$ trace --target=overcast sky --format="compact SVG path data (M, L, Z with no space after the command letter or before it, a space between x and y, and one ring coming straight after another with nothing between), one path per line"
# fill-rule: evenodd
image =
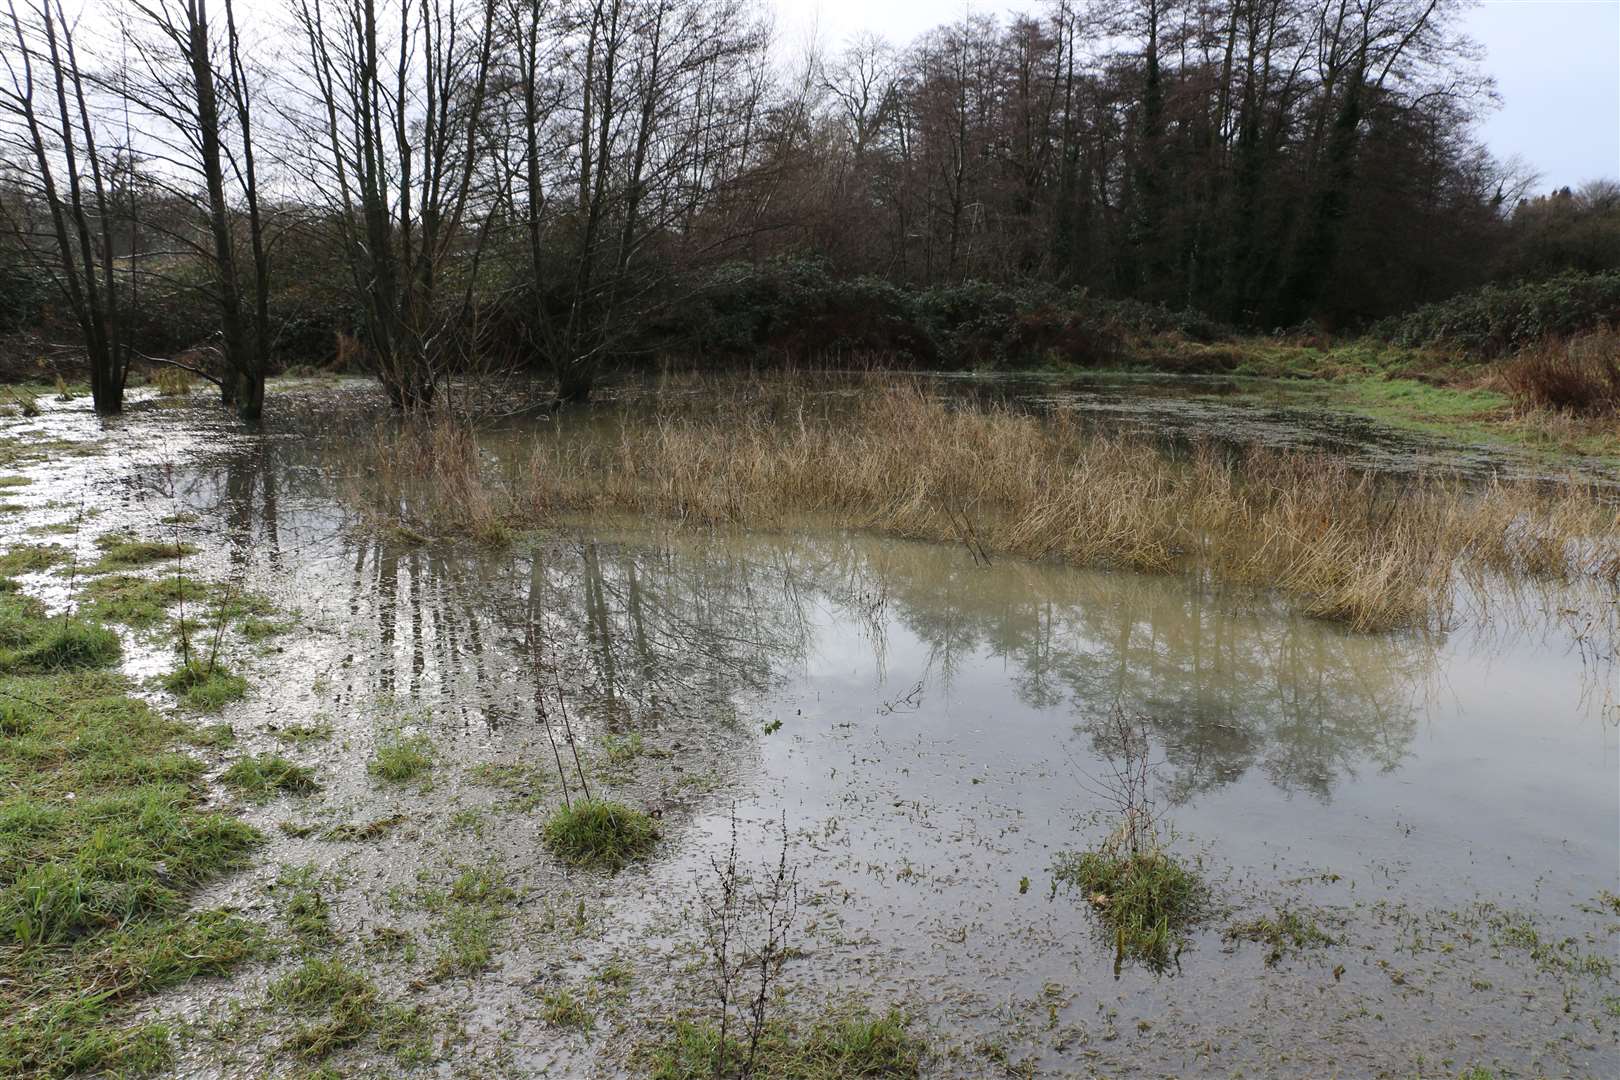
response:
M1487 0L1467 16L1468 32L1486 48L1485 68L1496 80L1503 106L1486 119L1480 132L1498 158L1521 157L1543 176L1539 190L1601 177L1620 178L1620 0ZM1008 0L880 0L774 0L778 14L778 30L787 46L803 39L815 25L824 44L832 48L857 31L871 30L898 44L969 9L988 14L1040 10L1042 3Z

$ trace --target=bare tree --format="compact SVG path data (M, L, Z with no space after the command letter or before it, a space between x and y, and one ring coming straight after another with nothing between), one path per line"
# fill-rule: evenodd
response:
M129 360L128 342L124 334L119 274L114 248L115 215L106 168L98 152L92 111L72 29L58 1L40 0L24 15L8 0L11 41L3 54L9 82L0 92L0 108L9 122L5 136L23 149L37 170L36 196L47 208L51 228L43 238L19 226L17 217L8 213L8 223L44 267L49 267L81 331L89 363L94 408L103 415L121 412ZM66 191L58 180L58 170L65 176Z

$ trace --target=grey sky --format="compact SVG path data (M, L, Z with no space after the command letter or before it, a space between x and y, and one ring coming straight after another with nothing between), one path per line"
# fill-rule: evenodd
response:
M1620 178L1620 0L1487 0L1467 16L1468 33L1486 48L1485 69L1496 79L1503 106L1485 119L1480 132L1491 149L1500 158L1521 157L1542 175L1538 190L1600 177ZM784 44L792 48L816 26L822 43L833 47L857 31L871 30L898 44L969 9L966 3L930 0L774 0ZM1040 3L975 0L970 9L990 14L1039 10Z

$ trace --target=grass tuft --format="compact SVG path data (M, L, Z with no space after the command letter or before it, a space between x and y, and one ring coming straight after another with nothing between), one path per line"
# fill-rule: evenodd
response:
M247 681L216 664L205 664L194 660L165 675L162 680L163 687L178 696L183 703L195 709L206 711L217 711L229 702L243 698L247 689Z
M236 760L221 777L222 782L250 798L260 800L267 799L278 793L304 794L314 791L318 787L313 769L298 765L276 754L260 754Z
M543 837L546 846L560 859L569 865L617 871L629 863L647 857L655 847L660 837L658 826L647 814L615 802L604 800L579 800L568 806L558 808L544 826Z
M394 738L379 744L373 758L367 765L368 772L376 778L395 783L404 783L416 779L432 769L431 742L425 736L416 735L411 737Z
M97 538L96 544L103 554L98 562L85 568L85 573L98 574L144 566L197 553L195 546L183 542L143 540L121 533L109 533Z
M1122 845L1106 845L1100 850L1080 853L1060 852L1052 868L1055 882L1080 891L1114 933L1117 961L1130 956L1158 969L1171 961L1171 944L1180 940L1181 932L1199 912L1206 889L1197 876L1154 844L1133 852Z

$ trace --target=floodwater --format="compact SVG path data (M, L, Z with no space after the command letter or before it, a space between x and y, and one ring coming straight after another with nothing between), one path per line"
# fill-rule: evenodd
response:
M120 525L168 535L159 521L183 508L213 573L238 576L297 614L297 628L266 647L233 642L233 661L256 691L226 713L242 753L274 749L319 769L322 794L244 811L274 837L261 864L202 897L276 920L275 868L311 862L331 879L338 927L390 997L422 1005L444 1023L439 1075L636 1075L630 1054L676 1013L704 1014L700 899L735 827L742 865L765 874L785 851L800 891L780 1010L805 1017L853 1000L908 1011L933 1052L926 1076L1452 1076L1474 1064L1508 1075L1620 1075L1620 900L1620 757L1615 662L1555 605L1443 632L1360 635L1301 615L1273 596L1007 559L980 566L961 548L845 533L672 533L606 524L531 535L500 551L382 531L356 511L354 438L382 414L366 388L299 386L275 394L264 435L237 432L207 404L139 405L104 429L79 406L6 421L0 436L96 441L95 452L23 468L4 539L96 510L83 538ZM1054 858L1097 845L1118 820L1115 775L1145 755L1155 816L1174 854L1201 867L1213 901L1166 967L1121 963L1087 900L1053 884ZM593 787L658 813L666 838L653 861L612 876L566 871L537 842L538 823L561 798L552 739L535 706L561 692ZM177 1073L223 1077L282 1069L263 989L291 958L160 998L152 1011L193 1021ZM472 865L490 867L512 891L487 972L429 978L437 925L415 896ZM380 790L364 773L376 741L395 730L426 734L438 759L430 785ZM1269 958L1266 945L1228 938L1229 926L1288 910L1308 917L1333 939ZM545 995L566 989L593 1004L595 1029L583 1034L548 1024ZM377 841L336 843L305 827L398 817L404 822ZM362 951L379 927L397 928L421 944L417 955ZM330 743L285 747L278 730L329 722ZM157 640L131 650L137 672L166 666ZM487 765L524 767L519 783L492 784ZM346 1060L397 1072L362 1045ZM608 968L631 970L627 990L607 991ZM44 574L25 583L44 596L62 587ZM501 436L510 450L528 429L513 421Z

